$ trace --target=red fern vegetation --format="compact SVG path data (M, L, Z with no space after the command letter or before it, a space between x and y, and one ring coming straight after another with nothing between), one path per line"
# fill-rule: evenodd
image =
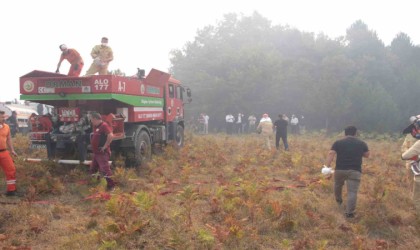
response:
M411 198L412 178L400 158L399 148L402 140L389 137L367 139L373 157L364 161L362 183L360 188L356 218L351 220L344 219L343 212L336 205L333 197L332 178L321 175L321 167L329 147L336 138L313 134L290 138L291 152L263 150L263 141L254 134L242 137L219 135L198 136L188 133L185 147L179 150L168 146L140 170L124 168L121 158L116 160L114 172L119 188L111 194L105 192L105 181L88 177L86 166L62 166L48 162L36 164L22 161L26 157L46 157L43 151L31 151L27 149L28 141L22 135L16 138L15 143L20 155L16 160L19 191L24 196L17 198L0 197L0 246L4 249L416 249L420 244L420 221ZM5 184L3 180L0 189L5 190Z

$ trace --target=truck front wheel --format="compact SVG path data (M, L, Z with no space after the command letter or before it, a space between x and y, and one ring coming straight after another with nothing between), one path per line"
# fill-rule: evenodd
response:
M151 159L151 143L149 135L146 131L139 131L141 132L137 134L135 146L135 157L138 164L140 165L146 162Z

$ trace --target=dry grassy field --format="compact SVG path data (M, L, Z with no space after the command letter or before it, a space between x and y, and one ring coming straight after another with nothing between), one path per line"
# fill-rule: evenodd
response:
M309 134L289 137L290 152L262 149L263 140L256 135L235 136L217 135L197 135L187 132L185 147L178 149L167 147L139 170L124 168L122 159L117 159L113 170L118 184L117 190L112 193L105 193L105 181L89 178L86 166L64 166L49 162L41 163L29 163L22 160L26 157L45 157L45 151L28 151L28 140L20 135L14 140L19 156L16 160L18 187L22 196L17 198L0 197L0 249L340 249L419 249L420 221L417 217L411 197L412 177L400 159L400 147L403 139L387 136L364 138L371 150L371 158L363 161L363 175L359 195L356 218L348 220L336 205L333 195L333 178L321 174L321 168L329 148L340 135L327 137L321 134ZM0 173L2 193L5 188L4 176Z

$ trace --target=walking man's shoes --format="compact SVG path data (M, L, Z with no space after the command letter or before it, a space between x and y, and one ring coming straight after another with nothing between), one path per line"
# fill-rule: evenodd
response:
M106 189L107 192L114 192L116 188L115 185L111 185L113 186L107 186Z
M351 219L355 217L355 214L353 213L346 213L345 216L346 218Z

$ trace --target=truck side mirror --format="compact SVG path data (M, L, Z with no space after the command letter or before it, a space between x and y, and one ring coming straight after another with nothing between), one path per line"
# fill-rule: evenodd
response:
M189 88L186 89L187 96L188 98L187 99L187 103L191 103L192 101L192 96L191 98L192 94L191 89Z

